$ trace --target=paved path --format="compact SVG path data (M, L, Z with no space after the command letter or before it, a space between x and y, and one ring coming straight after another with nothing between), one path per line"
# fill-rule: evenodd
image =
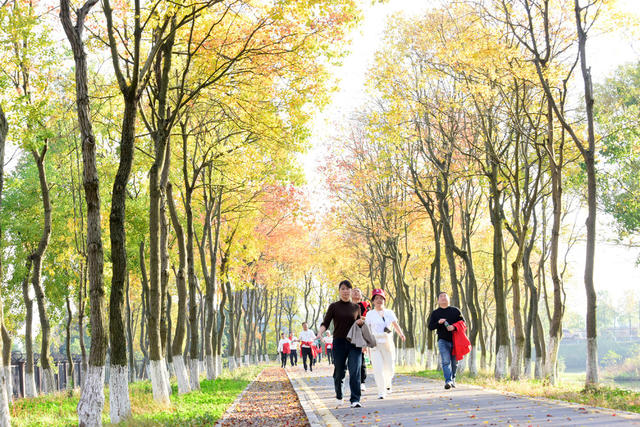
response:
M399 375L394 378L393 393L387 399L379 400L372 374L367 380L367 389L362 398L363 409L351 409L348 404L349 392L345 393L345 403L337 407L333 388L332 369L323 361L313 374L306 374L299 368L290 368L289 375L313 426L357 426L366 425L389 426L422 426L434 424L440 426L474 426L496 425L529 426L581 426L640 425L640 416L544 399L534 399L460 384L453 390L444 390L442 382L422 378Z

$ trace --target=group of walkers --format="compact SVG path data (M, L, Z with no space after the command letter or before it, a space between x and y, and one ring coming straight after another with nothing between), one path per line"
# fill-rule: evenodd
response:
M300 357L302 360L305 372L309 371L312 372L314 365L322 360L322 354L326 355L330 365L333 359L332 356L333 339L330 333L320 339L317 338L315 333L309 328L305 321L302 325L303 330L298 337L291 333L288 337L282 332L278 345L278 352L280 356L281 363L281 367L285 368L288 360L292 367L298 365L298 347L300 350Z
M361 291L354 288L348 280L344 280L339 283L339 300L329 305L318 332L314 337L305 322L299 341L304 355L314 351L313 342L324 342L327 356L333 358L334 371L333 375L336 398L339 404L343 403L343 383L348 369L349 373L350 403L352 408L361 408L361 393L366 390L365 382L367 375L364 355L368 347L379 399L385 399L392 391L392 382L395 370L395 357L394 330L404 342L405 337L394 312L386 307L386 295L384 289L373 289L371 297L371 305L363 299ZM449 295L442 291L438 296L438 308L431 313L428 323L429 329L437 331L438 343L446 389L454 388L458 361L470 351L470 343L466 336L466 324L459 309L450 305ZM287 340L283 334L278 349L282 357L282 367L286 365L285 353L293 340ZM333 336L327 331L333 323ZM313 364L309 361L309 370L312 371ZM303 366L307 372L306 358Z

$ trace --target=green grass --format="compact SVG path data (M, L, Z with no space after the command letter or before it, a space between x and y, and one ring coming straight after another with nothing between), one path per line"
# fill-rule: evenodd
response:
M148 380L130 384L130 394L133 416L128 422L119 424L123 426L198 426L211 425L221 417L237 396L259 373L265 366L242 367L232 373L226 372L215 380L201 380L201 390L178 396L176 384L172 384L171 407L162 407L153 401L151 384ZM71 426L77 425L76 409L79 398L79 390L70 395L62 392L30 399L20 399L13 403L11 409L13 426L40 426L44 425ZM105 389L105 407L102 415L103 423L109 426L108 389Z
M482 372L472 378L467 372L457 377L457 382L464 384L470 384L497 390L511 392L525 396L555 399L592 406L596 406L618 410L640 413L640 392L632 391L605 385L592 389L585 390L584 386L573 378L569 377L555 385L551 385L541 380L524 380L514 381L507 379L498 382L491 373ZM402 373L431 379L443 381L442 372L434 370L425 370L423 371L407 371Z

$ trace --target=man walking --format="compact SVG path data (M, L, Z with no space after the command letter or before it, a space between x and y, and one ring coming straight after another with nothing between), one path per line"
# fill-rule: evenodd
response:
M455 386L455 380L457 365L457 361L453 354L453 336L452 332L456 329L454 325L455 323L464 319L459 309L450 305L450 300L447 292L441 292L438 297L438 303L439 307L431 313L429 320L429 330L437 330L438 342L438 347L441 359L445 384L444 388L449 389Z
M297 337L294 336L296 335L290 334L289 339L291 343L290 363L292 367L297 366L299 341Z
M351 293L352 285L347 279L339 283L339 292L340 300L329 305L318 334L319 339L333 321L334 328L333 334L334 384L337 400L340 405L343 401L342 385L348 365L350 379L349 383L351 394L350 400L352 408L358 408L362 406L360 402L361 393L360 386L360 374L362 355L362 349L354 345L346 339L349 332L354 323L361 327L364 322L360 315L360 309L358 305L351 302Z
M360 313L363 318L365 318L370 308L370 306L368 302L362 298L362 291L358 288L354 288L351 293L352 298L352 302L357 304L360 308ZM366 387L365 382L367 377L367 373L365 359L365 348L362 349L361 374L361 390L366 392Z
M301 355L303 362L303 366L306 373L307 371L307 358L309 361L309 369L312 373L313 369L313 357L312 346L316 336L314 332L308 328L307 322L302 323L303 330L300 335L300 343Z
M327 332L327 336L323 337L323 341L325 345L325 349L327 356L328 361L330 365L333 363L332 353L333 343L333 338L330 333L331 332Z

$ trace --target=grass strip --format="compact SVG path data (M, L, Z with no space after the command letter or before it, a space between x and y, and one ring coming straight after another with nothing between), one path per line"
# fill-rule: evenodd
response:
M636 392L606 385L591 389L585 389L582 385L572 382L560 382L556 385L552 385L545 381L532 379L514 381L509 379L501 380L496 380L491 373L482 372L475 376L471 376L466 372L456 378L459 384L469 384L491 389L508 392L530 397L554 399L586 405L626 411L640 413L640 392ZM412 371L405 371L399 370L400 373L443 381L443 375L441 371L434 370Z
M233 372L226 371L215 380L201 380L201 390L178 396L176 383L172 383L171 407L165 407L154 403L150 381L142 381L130 384L130 394L132 410L132 418L127 422L118 425L123 426L200 426L211 425L220 418L235 399L260 372L265 365L238 368ZM63 392L33 398L19 399L14 402L10 409L12 416L12 425L21 427L49 425L64 426L77 426L76 408L79 400L79 389L70 394ZM109 423L108 388L105 388L105 405L102 416L104 425L113 425Z

